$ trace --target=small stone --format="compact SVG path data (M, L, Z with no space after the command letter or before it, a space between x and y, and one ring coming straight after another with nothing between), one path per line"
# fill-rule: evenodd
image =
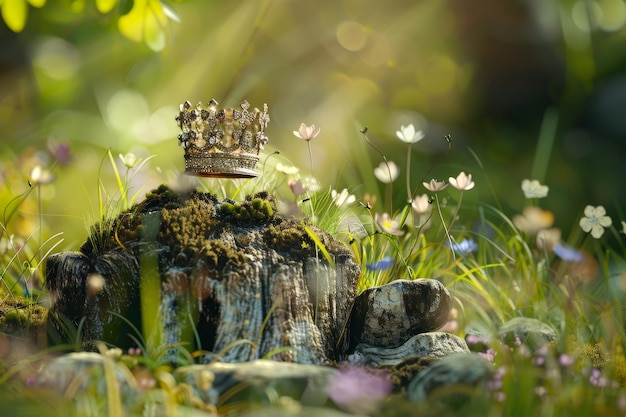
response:
M521 343L533 349L536 349L544 345L557 339L558 335L552 327L537 319L524 317L515 317L502 325L497 333L498 337L509 346L513 346Z
M371 288L364 291L357 297L351 314L350 333L350 353L359 344L392 348L400 346L414 335L435 330L443 326L447 321L452 302L449 292L441 282L433 279L417 279L413 280L397 280L385 285Z
M466 353L457 353L437 361L421 372L411 381L407 389L407 394L410 400L416 403L424 401L428 396L438 392L438 399L450 405L459 405L468 401L471 395L487 391L478 389L490 380L493 374L492 365L486 360L474 354Z
M369 366L374 367L396 365L409 358L442 358L454 353L470 353L469 349L465 341L457 336L449 333L441 332L430 332L416 335L400 346L393 348L387 348L362 344L357 345L354 352L349 358L350 362L363 366Z

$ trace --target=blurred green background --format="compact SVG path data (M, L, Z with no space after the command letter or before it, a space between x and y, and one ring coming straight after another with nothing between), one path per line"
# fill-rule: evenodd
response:
M426 132L426 138L413 147L411 176L413 188L446 150L445 134L452 134L452 153L425 178L447 179L463 170L473 175L477 185L465 201L499 202L508 214L520 212L525 202L519 186L523 178L537 179L550 186L550 194L540 205L555 212L557 225L567 233L577 221L585 204L604 205L615 220L625 218L619 208L626 206L626 197L621 193L626 129L626 3L622 0L484 0L479 3L462 0L320 0L174 1L0 0L4 22L0 22L0 202L3 208L16 196L28 190L29 173L36 164L50 167L56 180L39 188L43 218L49 233L65 232L64 248L76 249L86 236L85 225L97 219L98 178L115 188L111 166L102 162L108 148L114 154L132 152L143 158L156 155L134 180L133 189L146 191L162 182L174 183L183 166L183 156L177 140L178 129L174 120L180 102L218 100L222 106L237 106L244 98L257 108L268 102L271 115L268 154L275 150L305 171L310 167L306 144L292 135L302 121L321 127L321 134L311 142L316 176L322 184L348 188L360 198L365 192L381 194L383 188L371 173L383 158L367 145L359 131L367 125L369 139L403 170L395 185L397 202L404 203L406 146L394 136L401 124L412 123ZM10 229L26 236L37 228L38 199L32 196L22 206Z

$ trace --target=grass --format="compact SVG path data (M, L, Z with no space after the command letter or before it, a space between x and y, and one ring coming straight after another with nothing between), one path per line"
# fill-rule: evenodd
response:
M456 188L449 181L446 189L432 192L417 184L398 185L412 195L403 196L396 191L395 201L390 201L392 183L374 204L366 198L338 198L332 187L307 189L305 195L292 195L288 181L303 181L297 169L279 168L289 161L275 153L261 159L262 177L243 181L204 181L201 186L223 198L237 200L262 190L271 191L282 203L283 210L299 215L344 242L361 267L358 291L397 279L434 278L444 283L452 294L457 315L452 331L461 337L475 331L487 337L481 353L493 362L494 376L483 390L469 391L469 400L455 404L445 390L436 392L425 404L410 404L401 392L389 396L372 415L436 415L493 416L546 415L610 416L626 414L626 395L622 393L626 377L624 310L626 286L624 230L618 230L616 218L602 236L592 236L573 224L568 238L548 239L551 224L534 227L536 219L523 219L524 206L508 213L499 201L480 202L463 197L473 192L471 186ZM102 367L83 374L87 388L70 384L61 398L28 386L36 371L34 364L44 364L50 351L16 354L13 345L41 325L40 311L52 302L40 280L45 258L59 248L63 235L53 232L46 240L33 238L34 233L20 237L16 220L19 207L33 197L29 193L9 199L1 227L0 323L4 333L0 334L0 365L6 377L0 378L0 410L52 410L75 416L100 415L232 415L259 404L281 407L280 395L268 391L262 400L241 400L242 385L216 398L200 398L188 384L174 380L172 368L158 359L171 348L177 350L182 363L192 363L202 352L188 352L186 346L153 346L151 335L157 311L143 311L145 335L137 334L142 350L127 352L101 346ZM128 171L121 176L110 150L105 157L110 160L117 192L107 195L103 179L98 182L98 223L103 237L111 234L112 219L137 201L139 192L129 195L129 184L144 163L122 157ZM507 344L496 336L498 328L513 317L533 317L556 329L559 339L537 350L522 344ZM552 141L550 125L542 129L540 151L532 170L544 174ZM310 227L305 228L321 257L333 260ZM115 381L119 372L134 389L127 391ZM42 235L48 232L39 212L33 215ZM381 219L385 208L397 207L385 223ZM541 197L530 197L527 205L540 208ZM417 209L412 203L421 198L429 204ZM429 181L429 168L420 183ZM548 114L547 123L554 123L554 115ZM9 338L10 329L22 329ZM307 142L310 152L316 141ZM107 177L101 164L100 177ZM157 268L146 260L148 269ZM451 151L449 147L437 164ZM154 294L141 294L152 299Z

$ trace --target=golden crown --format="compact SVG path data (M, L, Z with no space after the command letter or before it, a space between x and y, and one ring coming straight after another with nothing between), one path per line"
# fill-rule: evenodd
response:
M247 178L259 176L256 168L259 152L268 141L265 131L270 120L268 112L268 107L265 103L262 112L256 108L250 111L250 104L246 101L240 104L241 110L229 108L217 109L218 102L212 98L205 109L200 102L194 106L188 101L180 105L180 111L176 119L182 132L178 137L179 143L185 150L185 172L190 175L209 177L234 178Z

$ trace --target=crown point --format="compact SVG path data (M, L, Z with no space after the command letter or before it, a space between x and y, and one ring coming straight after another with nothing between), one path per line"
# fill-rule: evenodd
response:
M210 107L214 107L218 105L219 104L213 97L208 103L208 104Z

